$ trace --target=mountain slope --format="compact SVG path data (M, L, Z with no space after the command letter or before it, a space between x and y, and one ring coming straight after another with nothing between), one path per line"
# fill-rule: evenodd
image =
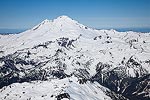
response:
M68 94L64 94L70 99L78 99L102 100L106 98L108 100L112 99L115 100L125 99L148 100L150 97L149 91L150 69L150 33L139 33L130 31L128 32L118 32L114 30L96 30L83 25L72 19L66 16L61 16L53 20L45 20L31 29L19 34L7 35L0 35L0 86L2 94L1 98L6 99L5 95L10 91L16 91L9 88L9 86L15 86L16 90L17 91L22 92L19 88L31 83L23 83L26 82L31 82L32 87L32 82L38 85L37 80L43 83L41 85L46 85L45 90L48 84L52 84L52 81L59 81L63 83L68 82L68 86L62 91ZM63 80L73 79L73 84L76 84L77 89L73 88L72 83ZM57 93L53 87L49 90L55 91L50 94ZM50 99L59 99L57 98L59 94ZM101 87L102 84L104 89L96 88L99 86ZM7 98L11 98L13 94L7 96ZM84 90L84 87L89 88L89 90ZM62 85L58 83L58 87L62 87ZM34 89L39 86L33 85ZM85 95L90 91L90 95ZM41 94L39 93L33 95L35 96ZM38 90L33 90L34 93ZM77 92L79 90L81 94ZM33 98L31 95L29 97ZM96 81L96 85L94 85ZM105 90L106 88L107 92Z
M20 84L16 83L11 85L5 89L3 89L1 93L2 95L0 96L1 100L3 100L4 98L2 97L5 97L5 99L17 100L19 99L22 100L28 99L43 100L52 100L61 98L66 97L66 100L70 99L75 100L80 100L78 99L87 100L104 100L104 98L107 100L111 100L111 98L105 95L105 92L109 90L101 86L97 83L89 83L81 85L77 82L77 78L72 77L70 78L66 78L61 80L55 79L54 79L50 81L43 81L28 83L22 83Z

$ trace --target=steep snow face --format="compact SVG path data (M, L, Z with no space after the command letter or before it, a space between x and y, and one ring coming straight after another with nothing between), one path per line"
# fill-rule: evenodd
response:
M53 20L47 20L47 19L42 22L38 25L31 29L34 31L40 31L40 29L43 33L43 29L45 31L56 32L57 33L63 31L80 30L79 29L83 27L84 27L84 26L80 24L76 21L66 16L61 16Z
M78 81L77 78L73 77L69 78L66 78L61 80L55 79L54 79L50 81L37 81L39 82L34 81L30 83L15 83L9 86L10 87L6 87L2 89L1 88L1 92L0 99L3 100L10 100L8 99L15 100L60 100L61 98L64 100L101 100L112 100L110 97L105 94L106 93L110 90L104 87L103 87L96 82L94 83L87 82L89 83L80 85L77 81ZM62 94L62 98L61 96Z
M3 50L8 52L8 48L10 51L10 52L15 51L18 49L28 48L33 46L47 41L54 40L61 37L66 37L74 39L75 38L79 37L81 33L84 36L82 37L91 38L97 35L99 32L96 30L91 29L83 25L78 23L77 21L73 20L70 18L66 16L61 16L53 20L47 20L47 19L43 21L42 22L31 29L16 35L10 35L5 37L1 36L5 39L6 38L8 39L5 41L4 42L2 38L1 41L1 46Z
M70 35L70 34L73 35L75 35L72 33L76 33L78 35L80 34L77 32L81 32L79 33L86 31L84 30L88 28L87 27L70 18L66 16L61 16L53 20L47 20L47 19L42 22L38 25L31 29L33 31L36 33L37 31L39 34L39 30L40 31L45 34L46 32L48 35L48 32L53 33L60 35L66 35L64 34ZM68 32L69 34L67 34Z
M149 98L149 90L150 64L150 33L139 33L130 31L128 32L118 32L114 30L96 30L83 25L72 19L66 16L61 16L53 20L45 20L31 29L26 31L19 34L5 35L0 35L0 88L4 89L6 88L5 92L9 91L13 91L13 87L9 90L9 88L3 86L8 86L14 83L21 82L15 85L16 91L21 91L23 90L18 90L20 87L31 83L22 83L25 82L36 81L38 80L43 81L47 81L40 84L43 85L52 84L51 80L63 82L69 78L77 79L78 81L79 84L76 83L77 81L73 81L74 84L68 82L68 87L64 90L69 94L62 94L66 97L80 99L84 99L84 98L92 100L100 100L105 98L110 99L127 99L125 98L140 100ZM97 86L93 85L93 82L97 82L102 85L108 88L109 93L104 92L100 89L96 88ZM99 98L100 93L105 94L102 98ZM1 98L5 98L5 94L6 93L2 92L4 95L1 96ZM55 95L52 99L57 98L59 95ZM76 84L76 90L72 85ZM6 97L11 98L13 94ZM52 91L56 90L52 86ZM54 94L55 92L50 92L50 94ZM36 84L32 86L36 88ZM41 94L34 94L35 96ZM94 92L92 88L96 90ZM78 94L79 91L82 94ZM107 98L108 95L111 98ZM36 90L32 92L36 92ZM126 98L122 97L125 96Z

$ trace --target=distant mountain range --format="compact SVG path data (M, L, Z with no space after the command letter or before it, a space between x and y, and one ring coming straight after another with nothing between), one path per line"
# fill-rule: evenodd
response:
M150 33L144 33L129 31L123 32L119 32L113 29L109 30L99 30L92 28L90 28L72 19L67 16L61 16L53 20L47 20L47 19L30 29L20 33L21 34L16 34L0 35L0 99L3 100L149 100L150 98L150 39Z
M146 33L150 32L150 28L114 28L116 30L120 32L130 31L139 32ZM0 29L0 34L17 34L22 32L28 29ZM105 29L109 30L113 28L96 28L96 29L100 30Z

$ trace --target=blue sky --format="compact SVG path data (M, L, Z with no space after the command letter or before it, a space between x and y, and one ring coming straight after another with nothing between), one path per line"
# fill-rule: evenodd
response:
M98 28L146 28L150 28L150 0L0 0L0 28L15 29L25 29L30 28L39 23L43 20L46 19L53 19L61 15L66 15L80 22L81 23L91 27Z

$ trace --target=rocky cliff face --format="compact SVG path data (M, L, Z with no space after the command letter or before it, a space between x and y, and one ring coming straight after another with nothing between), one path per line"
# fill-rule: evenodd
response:
M2 99L10 99L10 98L23 100L26 99L30 100L34 99L37 100L37 97L40 97L40 100L55 99L60 100L64 98L74 100L106 100L128 100L126 99L135 100L149 100L150 96L149 92L150 90L150 51L150 33L123 32L118 32L114 30L97 30L89 28L77 22L66 16L61 16L51 21L45 19L43 22L31 29L19 34L7 35L0 35L0 79L0 91L2 95L0 97ZM40 92L38 88L42 90ZM32 90L31 94L29 90Z

